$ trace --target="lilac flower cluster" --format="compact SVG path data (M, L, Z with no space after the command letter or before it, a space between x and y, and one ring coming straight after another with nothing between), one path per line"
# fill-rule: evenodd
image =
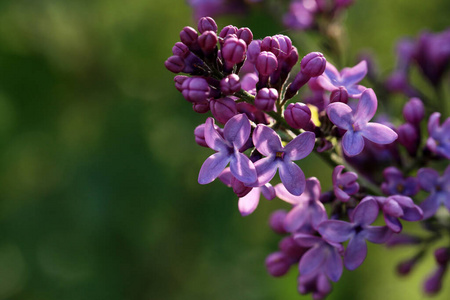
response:
M408 100L403 108L404 122L395 126L388 120L374 120L378 107L378 100L374 90L360 84L368 74L368 64L364 59L352 67L339 70L319 52L306 53L298 66L299 52L289 37L282 35L268 36L262 39L254 39L250 29L228 25L219 30L215 21L209 17L201 17L198 22L198 28L186 27L180 32L180 41L175 44L165 65L168 70L177 74L174 79L176 87L197 113L210 113L204 124L200 124L194 131L195 141L201 146L214 150L200 168L198 179L199 184L208 184L218 178L238 196L238 210L244 216L254 213L262 194L268 200L278 198L290 204L290 211L275 211L270 218L270 225L275 232L284 236L279 245L279 250L269 255L266 260L267 271L274 276L281 276L287 273L292 265L299 265L298 290L301 294L311 293L314 299L322 299L332 291L332 283L340 280L344 267L353 271L363 263L367 255L367 242L391 245L419 243L428 248L448 227L447 222L438 215L441 210L450 211L450 117L440 122L440 112L428 113L421 99L414 97ZM313 151L333 167L332 180L333 186L323 192L318 178L306 176L297 162L309 156ZM425 292L437 292L450 259L448 248L436 250L439 267L425 283ZM421 221L430 233L429 237L405 238L402 221L412 222ZM407 274L423 255L419 253L398 269ZM428 117L428 131L423 133L422 123ZM352 1L334 1L342 8ZM305 97L305 90L313 96Z

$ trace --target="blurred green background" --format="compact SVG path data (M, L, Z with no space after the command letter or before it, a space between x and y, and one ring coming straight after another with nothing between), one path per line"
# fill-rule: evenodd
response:
M94 299L123 300L202 299L298 299L295 268L285 277L273 280L263 267L266 255L276 250L279 239L266 225L270 212L284 205L278 201L263 201L254 214L244 219L238 214L236 196L218 181L203 187L197 183L198 170L210 151L196 146L192 130L207 117L193 113L190 106L173 87L173 75L164 68L163 62L168 57L181 29L187 25L195 26L190 10L183 0L133 0L129 1L107 0L0 0L0 299L51 300ZM423 27L437 32L449 26L450 1L388 0L358 1L348 12L347 23L352 55L364 48L372 48L383 70L391 69L394 62L393 42L401 36L418 34ZM355 272L346 271L329 299L422 299L421 280L435 267L431 256L407 278L398 278L393 269L397 262L412 255L411 249L388 250L372 244L367 261ZM259 8L249 16L218 18L219 28L229 24L251 27L257 39L278 33L295 34L282 28ZM331 173L321 162L312 156L300 163L307 176L315 176L322 180L323 188L329 188ZM437 299L449 299L450 288L447 284Z

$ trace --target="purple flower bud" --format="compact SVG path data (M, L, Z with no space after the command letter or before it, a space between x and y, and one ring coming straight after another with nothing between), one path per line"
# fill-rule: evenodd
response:
M273 111L275 108L275 103L278 98L278 92L276 89L270 88L261 88L263 89L259 90L255 98L254 104L256 108L257 108L264 111Z
M266 51L262 51L258 56L256 60L255 67L259 74L263 76L268 76L276 70L278 66L278 62L276 57L273 53Z
M199 48L197 43L198 35L197 31L193 28L189 26L187 26L183 28L183 29L180 33L180 39L182 43L189 47L190 50L193 51L198 50L198 48Z
M417 258L415 257L412 258L404 261L403 261L398 264L396 269L398 274L401 275L405 275L409 274L417 262Z
M238 39L243 39L248 46L252 41L253 39L253 35L250 29L246 27L242 27L244 28L240 28L236 33Z
M386 241L386 245L387 247L391 247L409 245L413 245L420 244L423 240L419 237L402 233L400 234L394 234Z
M419 133L417 128L415 127L410 123L406 123L401 125L397 128L398 139L399 143L404 146L410 155L414 157L416 155L418 148L420 144L420 138Z
M198 24L198 29L200 33L204 33L206 31L212 31L216 33L218 28L216 22L210 17L203 17L199 19Z
M302 256L309 248L306 248L299 245L292 236L287 236L280 241L279 246L280 250L284 253L294 261L298 261Z
M196 127L194 131L195 140L197 144L203 147L209 148L205 140L205 136L204 132L205 124L203 123ZM215 125L216 129L220 129L216 126Z
M326 60L322 53L318 52L311 52L304 57L301 62L301 72L310 77L316 77L322 75L325 70L326 66Z
M423 104L421 100L417 98L411 98L405 105L403 108L403 115L404 117L407 122L417 126L421 122L424 117L425 113L425 109Z
M293 46L288 56L285 61L286 66L285 68L287 71L288 72L295 66L298 61L299 57L297 49L294 47Z
M227 25L229 26L224 27L221 31L219 35L219 37L222 39L219 39L221 45L223 45L223 43L225 39L228 35L232 35L237 33L238 30L237 27L236 27L232 25Z
M245 186L242 182L238 180L233 176L231 180L231 186L232 188L234 193L240 198L241 198L247 195L252 189L253 188Z
M442 280L446 270L446 267L441 266L437 266L439 267L432 273L429 276L424 283L424 284L423 288L425 293L431 295L435 294L441 290L442 286Z
M179 56L174 55L170 57L165 61L165 67L170 71L174 73L179 73L183 71L185 67L185 63L183 59Z
M278 34L280 35L276 35L272 38L278 39L277 40L280 46L280 48L279 46L280 51L279 55L276 57L283 60L289 56L293 48L292 46L292 42L290 38L284 35Z
M247 47L245 41L233 37L225 40L224 44L221 50L222 57L225 61L225 69L231 70L234 65L240 63L244 61Z
M291 265L291 260L282 252L276 252L272 253L266 258L265 263L267 270L271 276L278 277L285 275L288 271Z
M287 211L281 209L273 212L270 216L269 221L269 225L272 230L279 234L287 234L287 232L284 227L284 221L286 217L287 213Z
M190 51L188 47L184 44L180 42L176 42L172 49L173 56L174 55L179 56L183 58L185 58L189 55Z
M212 114L218 122L222 123L223 124L227 123L227 121L237 114L236 104L233 99L232 99L228 97L218 99L214 99L210 101L210 109Z
M206 103L193 103L193 110L198 113L205 113L209 111L210 110L210 106L209 102L204 102Z
M306 105L300 102L296 102L298 103L292 103L288 105L284 113L284 117L285 117L287 123L292 127L296 129L301 129L306 127L311 119L311 112L310 108Z
M174 77L175 86L178 91L181 92L182 92L182 85L185 80L189 78L190 77L182 75L178 75Z
M436 249L434 253L437 263L442 266L446 266L449 263L450 259L450 248L446 247L443 247Z
M212 53L217 46L218 39L216 33L213 31L205 31L200 35L198 39L198 43L203 53L208 54Z
M260 40L254 40L248 45L247 56L247 60L253 63L256 63L256 61L261 51L261 45L262 41Z
M199 77L192 77L185 80L182 85L182 93L186 100L190 102L203 103L207 102L208 96L209 96L210 88L207 81L203 78Z
M231 74L221 80L220 85L221 92L226 95L230 95L233 94L241 89L241 85L239 77L237 74Z
M348 93L345 87L342 86L337 89L333 90L330 96L330 103L337 102L348 103Z
M262 40L261 47L261 51L268 51L272 52L276 56L278 56L280 52L280 45L277 39L273 37L267 36Z

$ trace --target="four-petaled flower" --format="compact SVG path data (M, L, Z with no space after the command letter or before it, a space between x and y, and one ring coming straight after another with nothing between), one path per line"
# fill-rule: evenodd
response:
M440 113L436 112L430 116L428 124L428 131L430 136L427 140L427 146L432 152L442 156L450 160L450 117L446 119L442 125L439 125Z
M333 186L333 190L336 197L341 201L346 202L350 199L350 195L356 194L359 190L359 185L356 181L358 178L357 174L353 172L342 173L345 167L343 165L339 165L335 167L332 176Z
M429 168L423 168L418 171L417 177L418 177L420 186L426 191L430 193L428 197L420 204L424 214L424 219L428 219L435 214L441 204L444 204L450 212L450 166L448 166L444 172L441 178L436 170Z
M289 192L294 195L298 195L302 194L305 186L305 177L303 172L298 165L292 162L304 158L310 154L314 147L315 141L315 134L311 132L305 132L299 135L291 141L284 147L282 146L281 139L275 131L266 125L259 124L254 131L253 136L253 143L258 151L266 157L255 162L255 166L258 179L256 183L249 186L261 186L267 183L273 178L278 168L281 181Z
M382 124L371 122L369 122L375 114L377 107L377 99L375 94L372 89L366 89L362 94L355 112L346 104L339 102L329 104L327 108L327 114L332 123L336 125L337 127L346 131L342 139L342 146L344 153L348 156L355 156L362 152L364 145L364 137L377 144L389 144L396 140L398 136L392 129Z

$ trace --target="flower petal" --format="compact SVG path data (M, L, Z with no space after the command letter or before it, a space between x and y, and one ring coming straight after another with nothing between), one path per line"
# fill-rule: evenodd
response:
M317 230L317 229L321 223L327 220L327 214L324 206L321 202L317 201L309 201L308 206L308 212L312 227Z
M367 72L367 61L363 60L355 66L351 68L345 68L340 72L341 76L343 85L348 86L352 86L359 82L366 76Z
M199 173L198 182L201 184L207 184L215 180L221 173L224 170L231 158L227 153L219 152L212 155L206 159L201 168Z
M311 132L306 131L296 137L286 145L285 150L284 148L285 155L288 155L289 159L293 161L299 160L304 158L309 155L312 151L314 147L315 143L315 134Z
M434 189L438 182L439 178L439 174L436 170L429 168L422 168L418 170L417 175L421 188L429 192L433 190L431 189Z
M239 210L242 216L246 216L252 213L257 207L259 203L260 197L260 188L253 188L247 195L241 198L239 198L238 205Z
M225 151L228 147L225 141L215 128L214 122L213 118L210 117L206 120L204 130L205 141L208 146L212 149L216 151Z
M424 220L434 216L440 205L440 198L438 194L439 193L435 193L430 195L421 203L420 204L420 208L422 209L423 213L423 218Z
M371 141L378 144L389 144L395 141L398 137L397 133L388 127L384 125L378 123L374 123L370 122L361 130L361 134L366 138Z
M280 178L282 182L288 191L292 194L297 196L302 194L305 188L306 183L305 176L303 172L300 167L293 162L284 162L279 164L279 172Z
M340 278L343 272L343 263L342 259L337 250L333 247L329 246L329 250L330 252L328 256L325 261L324 270L329 279L333 281L333 282L337 282Z
M276 161L274 156L270 156L256 161L254 165L256 170L257 177L257 181L253 184L249 184L248 186L256 187L257 186L261 186L269 182L275 175L278 168L278 162Z
M257 175L256 170L254 165L251 161L245 154L235 151L235 152L231 159L230 166L230 170L233 176L241 182L250 184L257 181Z
M323 245L322 243L315 246L310 249L304 254L300 260L299 265L299 270L300 274L305 275L309 274L315 271L319 268L320 268L324 261L325 261L324 244Z
M286 231L290 232L294 232L304 225L304 224L308 219L307 208L307 204L305 203L299 203L298 205L294 206L294 207L286 216L284 220L284 227Z
M361 96L356 109L355 116L355 123L362 127L369 121L372 119L376 112L377 108L377 99L375 94L373 90L369 88L364 91Z
M344 135L342 139L342 146L344 153L348 156L355 156L361 153L364 148L364 140L360 132L351 131L347 131Z
M276 197L276 193L274 187L269 183L266 184L260 187L261 192L264 197L268 200L272 200Z
M353 117L352 110L348 105L340 102L336 102L329 104L326 109L328 117L329 117L330 121L338 127L342 129L348 130L352 128L352 125L354 121Z
M226 140L235 145L236 148L240 149L247 141L250 135L251 127L250 123L246 114L238 114L230 119L225 125L223 133Z
M281 140L277 133L272 129L267 126L259 123L253 133L253 143L258 151L265 156L269 156L269 155L277 152L282 151L283 147L282 148Z
M289 203L294 205L298 204L302 202L308 201L309 198L307 197L306 193L302 193L300 196L296 196L287 191L285 187L282 183L278 183L275 187L276 196L282 200Z
M428 131L430 135L434 137L434 133L439 131L440 127L439 125L440 119L441 114L438 112L434 112L434 113L430 115L428 123Z
M340 243L345 241L351 238L354 234L354 226L350 223L344 221L336 220L330 220L323 222L319 225L317 230L322 236L326 240L332 242Z
M379 211L379 207L375 199L371 198L365 198L365 200L361 201L354 210L352 214L350 220L351 218L352 222L361 226L366 226L372 224L376 219L378 215Z
M354 270L360 266L366 258L367 252L367 246L366 242L362 236L357 235L353 238L352 238L348 244L344 257L344 263L345 267L349 270Z
M391 237L392 233L392 231L386 226L368 226L364 231L359 234L365 237L364 238L373 243L375 243L379 244L384 243Z
M400 221L395 217L385 214L384 217L385 222L388 228L389 228L395 233L400 233L402 229L402 225Z

